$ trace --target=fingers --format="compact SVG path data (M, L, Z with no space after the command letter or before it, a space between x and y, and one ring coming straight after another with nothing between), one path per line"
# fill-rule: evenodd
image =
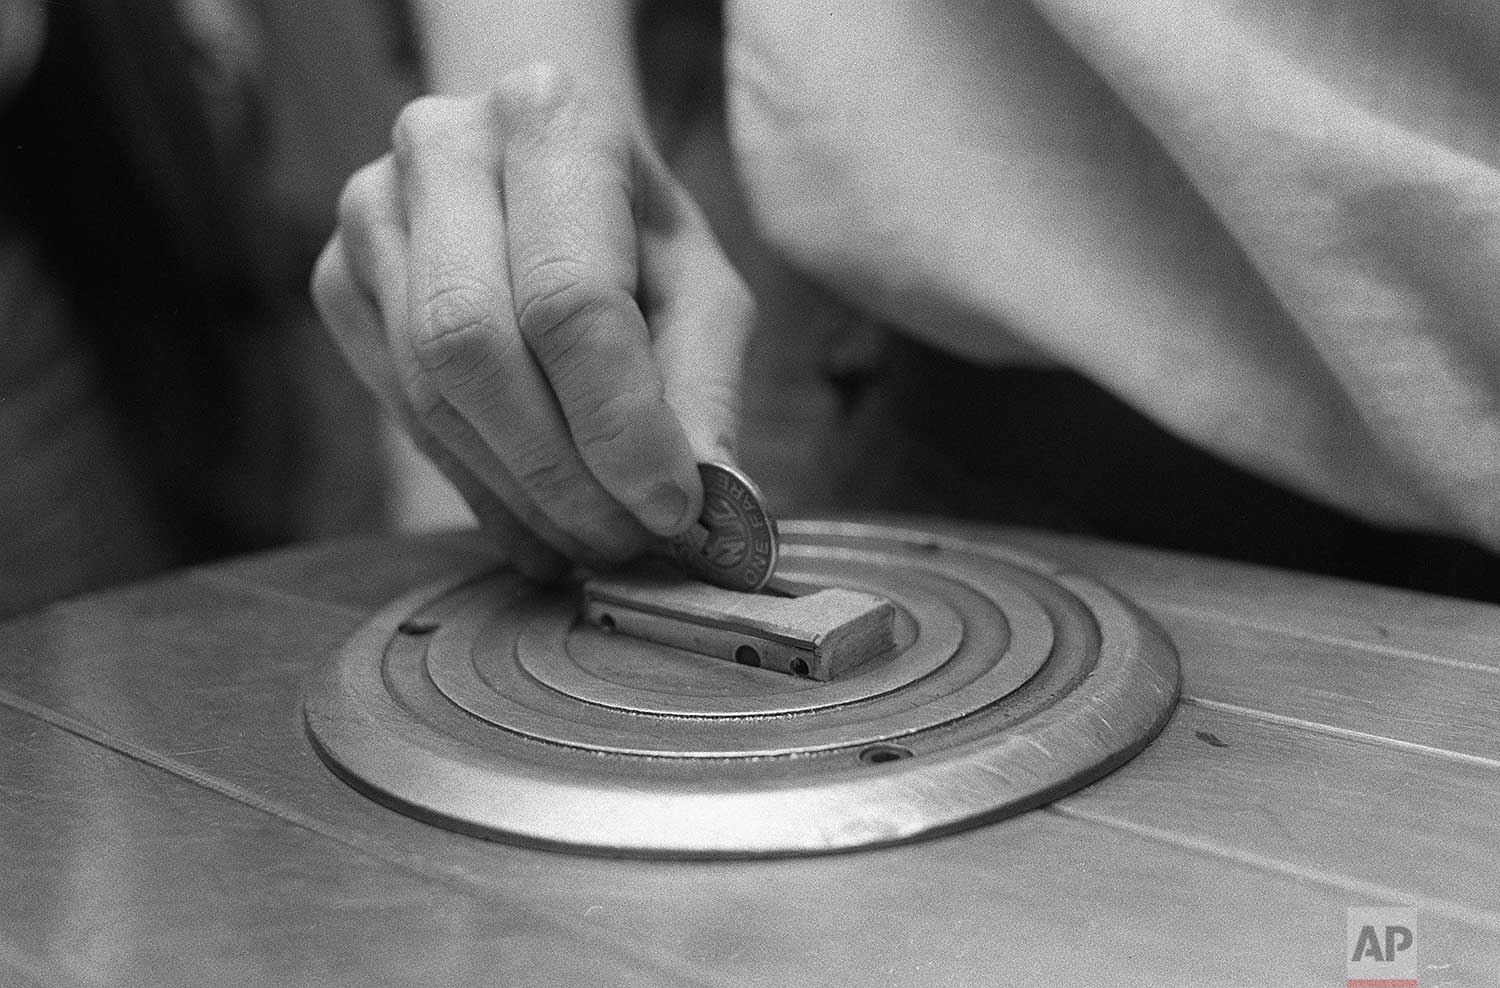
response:
M321 256L314 284L321 312L357 375L400 416L419 443L459 487L484 522L512 542L534 572L555 571L555 551L595 566L632 556L658 535L674 534L692 524L701 508L698 459L732 460L741 360L752 321L748 297L686 193L622 122L608 118L556 73L537 71L514 76L487 98L419 100L403 112L394 132L394 154L355 174L340 203L340 230Z
M395 190L394 172L388 157L357 171L346 184L338 205L339 228L321 254L314 271L313 296L321 317L356 376L393 412L405 406L404 386L396 374L385 329L387 313L405 311L406 247Z
M580 456L598 482L650 530L663 535L676 534L692 523L701 509L701 487L691 444L668 401L645 321L635 299L638 280L630 136L617 122L607 121L562 75L539 70L515 78L497 92L493 107L505 144L502 170L510 281L519 332L544 372Z
M496 178L498 154L489 122L475 119L475 105L453 101L417 103L398 124L397 155L411 245L409 319L404 341L417 374L431 385L503 467L504 478L483 477L506 492L506 500L559 547L580 559L624 558L637 553L649 540L649 534L596 480L577 451L551 386L522 340L514 315L506 253L509 248Z
M556 580L567 570L564 559L522 526L492 492L422 427L403 398L391 361L377 308L360 288L346 261L348 252L342 235L335 236L325 248L314 270L313 293L319 313L356 376L404 425L422 450L456 486L491 536L508 547L512 562L524 574L540 581Z
M446 443L438 441L412 406L408 386L400 380L392 354L389 323L405 324L407 252L395 198L394 173L388 158L357 172L347 185L339 205L340 229L321 253L313 276L313 295L320 315L355 375L405 427L419 447L456 486L490 535L510 547L512 560L523 573L538 579L556 579L563 567L563 558L525 528L465 461L478 461L478 470L495 474L499 468L479 441L451 422L451 414L429 411L428 422L436 420L448 435Z
M388 408L399 406L401 393L385 343L381 320L376 308L357 286L348 261L345 241L342 233L336 233L322 251L314 268L312 294L320 317L357 379Z
M383 159L352 178L340 203L341 234L347 263L357 284L371 287L379 317L366 321L363 333L336 332L346 349L378 350L390 362L391 368L382 395L424 451L453 479L482 521L500 519L502 503L529 530L566 555L599 563L607 558L553 523L527 495L491 446L439 390L414 353L409 313L415 255L405 230L396 169L391 159ZM477 482L464 486L458 468ZM497 520L501 528L513 527Z

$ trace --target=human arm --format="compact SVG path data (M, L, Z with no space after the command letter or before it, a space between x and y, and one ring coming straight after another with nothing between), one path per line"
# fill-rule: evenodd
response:
M620 101L621 107L639 115L642 97L631 42L634 19L641 0L557 0L543 4L514 0L420 0L414 5L430 88L435 93L458 95L483 92L497 84L509 71L533 63L546 62L574 76L590 80Z

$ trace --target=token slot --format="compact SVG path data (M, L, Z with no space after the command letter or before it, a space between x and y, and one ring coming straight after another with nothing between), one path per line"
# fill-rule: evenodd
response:
M894 608L888 599L873 594L840 588L820 588L795 596L739 593L695 581L634 574L623 577L589 579L583 586L583 616L586 621L605 630L741 664L822 681L831 680L894 646Z

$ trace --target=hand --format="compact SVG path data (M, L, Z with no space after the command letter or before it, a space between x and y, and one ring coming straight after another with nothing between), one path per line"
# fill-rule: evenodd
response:
M697 460L732 458L741 363L753 318L748 292L721 252L700 211L637 132L629 113L612 111L604 96L549 67L537 66L509 75L488 94L465 98L425 97L405 108L393 131L393 152L351 177L339 205L339 226L316 267L312 288L321 314L357 375L396 415L469 501L482 523L510 543L516 565L533 576L555 576L564 558L596 565L619 561L691 525L702 507Z

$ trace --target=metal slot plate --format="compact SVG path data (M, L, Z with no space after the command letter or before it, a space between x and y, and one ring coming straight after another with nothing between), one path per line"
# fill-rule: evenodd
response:
M564 593L542 591L504 570L470 582L437 584L393 604L352 638L306 698L306 724L321 753L347 780L398 809L447 826L506 840L609 854L724 857L818 853L906 841L1019 812L1079 787L1124 762L1160 730L1177 699L1178 669L1173 647L1151 621L1101 585L1030 555L875 526L823 522L785 524L779 574L791 580L844 586L888 597L896 606L895 646L830 683L800 679L604 632L579 620L577 601Z
M584 581L582 613L587 623L611 631L737 663L828 682L892 646L893 607L883 597L843 588L818 588L807 594L753 594L736 592L692 580L670 571L641 568L618 577L595 577Z

